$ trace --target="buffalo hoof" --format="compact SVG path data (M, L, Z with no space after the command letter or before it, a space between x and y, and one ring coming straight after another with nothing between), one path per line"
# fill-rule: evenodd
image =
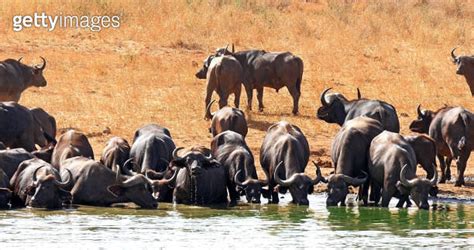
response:
M263 108L258 108L260 109L257 111L262 112L264 111Z
M297 111L292 111L292 113L294 116L298 116L299 114L299 112Z
M466 185L465 184L464 180L458 180L455 182L455 186L457 187L461 187L462 185Z
M237 201L235 200L231 201L230 200L229 206L232 207L236 206L237 205Z
M440 183L446 183L446 178L444 177L442 177L439 182Z

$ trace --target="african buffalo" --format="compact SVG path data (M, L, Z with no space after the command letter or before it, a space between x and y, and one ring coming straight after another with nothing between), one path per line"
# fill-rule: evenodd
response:
M10 181L10 185L13 191L12 206L24 206L39 207L51 209L59 208L63 207L63 203L69 203L72 195L67 191L63 189L72 182L72 175L68 170L67 173L68 177L63 179L68 180L63 182L57 169L56 169L48 163L40 159L34 158L21 163L14 175Z
M436 157L437 153L436 148L436 142L432 138L428 136L423 134L418 135L404 136L404 138L411 146L415 152L417 164L418 164L425 170L427 174L427 178L431 179L433 177L434 173L433 169L433 165L436 166Z
M453 48L451 52L452 60L453 63L457 65L457 67L456 74L464 76L469 87L471 92L472 96L474 96L474 56L455 56L454 52L457 48Z
M234 45L232 45L232 51L227 50L227 47L216 50L216 55L231 55L239 61L243 70L243 84L247 93L248 103L248 108L251 110L253 95L253 89L257 89L257 97L259 104L259 111L263 111L263 91L264 87L274 88L278 93L280 88L286 87L293 98L293 114L298 114L299 99L301 94L301 86L304 66L302 59L289 52L267 52L263 50L253 50L234 52Z
M92 147L89 142L85 134L74 130L69 130L60 136L57 143L54 148L51 163L56 169L60 169L63 161L69 158L77 156L81 156L88 157L94 160L94 155Z
M84 157L78 156L65 160L61 169L61 174L64 175L66 170L72 172L73 185L68 186L68 189L71 190L73 204L81 204L99 206L109 206L115 203L132 202L143 208L157 208L158 204L155 197L153 195L155 186L163 185L167 185L175 180L176 174L170 179L159 180L153 181L142 174L138 174L131 176L121 175L118 166L116 173L99 162Z
M159 178L154 176L156 171L161 172L167 168L172 158L172 153L175 148L175 145L168 130L167 129L155 124L150 124L138 129L135 133L135 137L130 152L130 156L133 160L133 165L132 170L138 173L147 174L153 179Z
M43 75L43 72L46 66L46 60L42 57L40 58L44 61L42 66L36 66L32 67L21 63L21 57L19 60L9 59L0 62L0 101L12 101L19 102L22 92L28 88L33 86L38 87L43 87L47 85L47 82Z
M258 180L258 178L252 153L241 135L232 131L225 131L214 137L211 145L217 146L217 148L212 149L214 155L226 170L227 180L227 185L231 202L231 204L236 204L239 196L244 194L249 203L260 203L261 188L268 185L268 176L266 180ZM229 144L225 142L229 140Z
M388 207L390 201L393 196L399 196L399 201L396 207L403 207L404 203L409 201L410 196L419 208L425 209L429 209L428 196L437 180L437 174L435 164L431 166L435 176L430 180L416 177L416 157L415 152L408 142L399 134L388 131L384 131L374 138L371 143L369 153L369 171L371 178L371 192L374 192L373 196L376 204L378 203L380 196L380 189L382 189L382 207Z
M173 153L173 160L170 165L180 167L176 181L176 185L174 189L173 198L174 202L180 204L210 205L213 204L223 204L228 202L227 197L227 191L226 187L227 181L225 170L223 166L210 155L205 155L199 151L190 151L181 156L178 156L181 148L177 148Z
M122 167L127 160L129 159L130 155L130 151L131 149L129 143L124 138L118 137L112 137L106 144L105 148L103 150L102 155L100 161L101 163L115 172L117 171L117 166Z
M384 129L389 131L396 132L400 132L400 127L396 109L391 105L383 101L377 100L370 100L360 97L360 93L358 90L358 99L354 100L349 100L340 93L334 93L328 94L328 91L332 88L328 88L323 91L320 97L320 100L322 105L317 111L317 118L323 120L328 123L336 123L342 126L347 121L360 116L366 116L378 120L382 124Z
M224 107L213 113L210 112L211 105L213 104L214 100L210 102L206 110L207 116L212 119L211 122L210 132L211 132L213 137L220 133L224 131L230 130L236 132L240 134L244 137L246 136L248 131L248 127L245 115L240 109L228 107Z
M351 120L346 121L340 130L336 135L333 141L331 151L331 156L335 172L328 177L328 196L326 202L328 206L335 206L339 204L344 205L348 191L348 185L356 187L360 185L358 198L363 201L365 205L368 204L368 158L369 147L372 139L383 131L382 124L376 120L362 115Z
M56 121L54 117L47 113L44 109L40 108L35 108L29 109L32 114L34 118L39 124L42 129L46 134L47 135L51 137L52 138L46 138L51 141L56 137L57 129Z
M0 105L0 139L4 144L6 146L12 148L23 148L30 152L35 150L35 143L42 147L47 145L48 141L43 130L32 114L29 109L15 102L2 102Z
M219 97L219 108L222 108L228 104L227 100L230 94L234 93L234 103L236 108L239 108L241 90L242 74L242 68L239 62L234 57L226 55L220 56L214 56L210 55L205 61L203 67L196 75L197 78L202 79L207 79L207 84L205 102L205 108L207 108L211 100L213 91L216 91ZM208 117L206 112L205 118L209 119L212 117Z
M303 205L309 205L307 195L313 193L313 186L324 180L322 177L318 166L316 166L317 177L312 179L303 173L308 162L310 153L308 143L300 128L285 121L281 121L269 127L266 134L260 150L260 162L263 170L268 173L269 179L269 202L274 203L279 203L278 192L285 193L289 189L293 203Z
M9 179L8 177L2 169L0 167L0 209L4 209L9 207L9 204L12 192L11 191L8 187L9 187Z
M7 175L8 179L11 179L16 171L18 167L23 161L35 158L35 156L31 153L27 151L22 148L13 148L15 149L10 149L0 150L0 169L2 169L5 173Z
M420 105L417 107L418 119L413 121L410 125L410 130L415 132L428 134L436 143L437 152L437 156L440 163L441 171L441 178L440 183L444 183L451 178L450 167L452 159L456 160L458 178L455 183L455 186L460 186L465 184L464 179L464 171L471 152L474 148L474 118L473 114L467 110L461 107L444 107L436 111L421 110Z

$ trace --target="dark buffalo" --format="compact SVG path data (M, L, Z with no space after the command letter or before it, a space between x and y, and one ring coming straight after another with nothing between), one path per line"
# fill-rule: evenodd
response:
M94 160L94 155L92 147L89 142L85 134L74 130L69 130L60 136L57 143L54 148L51 163L55 168L59 169L61 166L63 161L69 158L77 156L81 156L88 157Z
M432 138L428 136L423 134L418 135L404 136L404 139L410 144L414 151L416 156L417 163L425 170L427 174L427 178L431 179L434 176L433 165L436 166L436 157L437 153L436 146L436 142Z
M230 130L236 132L240 134L244 137L246 136L248 131L248 127L245 115L240 109L228 107L224 107L213 113L210 112L211 105L213 104L214 100L208 105L206 110L207 116L211 118L211 124L210 131L213 137L220 133L224 131Z
M172 153L175 148L175 145L168 130L167 129L155 124L150 124L138 129L135 133L134 143L131 148L130 155L134 162L132 170L135 172L145 174L149 174L151 179L162 178L154 176L155 172L161 172L166 170L172 158Z
M269 202L274 203L279 203L278 191L285 194L288 188L295 204L308 205L307 195L313 193L313 186L323 180L320 173L318 165L316 168L317 177L312 179L303 173L309 160L309 146L305 136L298 127L285 121L281 121L268 128L262 145L260 151L260 162L263 170L269 174Z
M464 173L470 154L474 147L474 128L473 124L474 118L473 114L467 110L461 107L444 107L435 112L428 110L423 110L418 106L417 111L418 115L418 119L413 121L410 125L410 130L416 132L428 134L436 142L437 154L441 169L441 177L440 184L451 178L450 167L452 159L456 160L458 178L455 183L455 186L460 186L465 184L464 179Z
M10 149L0 150L0 169L2 169L6 174L9 179L11 179L16 171L17 171L18 167L23 161L35 158L35 156L31 153L27 151L22 148L13 148L15 149Z
M384 131L372 140L369 153L369 171L371 178L371 192L375 192L373 195L375 203L378 203L380 196L380 189L382 189L382 206L387 208L392 197L399 196L399 201L396 207L403 207L404 203L409 201L410 196L419 208L425 209L429 209L428 196L437 181L437 174L435 165L431 165L434 176L431 180L416 177L416 157L415 152L409 143L400 134L387 131Z
M243 83L247 93L248 103L248 108L251 109L253 96L253 89L257 89L257 97L259 104L259 111L263 111L263 91L264 87L274 88L277 92L282 88L286 86L293 99L293 107L292 114L298 114L299 99L301 94L301 86L304 66L302 59L289 52L267 52L263 50L253 50L234 52L234 47L232 44L232 51L228 51L227 48L218 49L215 55L220 55L224 54L234 56L241 64L243 71Z
M384 129L389 131L396 132L400 132L400 127L396 109L391 105L385 102L378 100L370 100L360 97L360 93L358 90L358 99L354 100L349 100L341 94L335 93L328 94L328 91L332 88L328 88L323 91L320 97L320 100L322 105L317 111L317 118L329 123L336 123L342 126L347 121L360 116L366 116L378 120L382 124Z
M47 146L48 141L43 130L32 114L29 109L15 102L4 102L0 104L0 141L2 141L5 146L12 148L23 148L30 152L35 150L35 143L42 147Z
M11 191L8 187L9 187L9 179L8 177L2 169L0 167L0 209L4 209L9 207L9 204L12 192Z
M52 138L48 138L46 139L51 140L56 137L57 129L56 121L54 117L47 113L44 109L40 108L36 107L38 108L34 108L30 109L30 113L31 112L33 116L39 124L43 131L47 135Z
M211 155L206 155L199 151L190 151L179 157L179 152L181 148L177 148L173 153L173 158L172 165L180 167L176 181L176 186L174 190L173 197L174 202L180 204L210 205L213 204L223 204L228 202L227 197L227 183L226 172L224 168L220 163L213 159Z
M219 97L219 108L222 108L228 104L227 100L230 94L234 94L234 103L236 108L239 108L241 90L242 74L242 68L239 62L234 57L226 55L221 56L209 56L205 61L203 67L196 75L199 79L207 79L207 85L205 101L205 108L207 108L211 100L213 91L216 91ZM204 119L210 119L207 112Z
M128 141L123 138L119 137L112 137L107 143L102 153L101 160L100 158L101 163L115 172L117 171L117 166L122 167L126 161L130 158L130 151L131 149Z
M116 173L99 162L83 157L79 156L65 160L61 170L61 174L65 174L64 170L72 172L73 185L68 186L73 198L72 202L75 204L81 204L99 206L109 206L115 203L132 202L143 208L157 208L158 204L156 199L153 194L153 191L156 186L167 185L175 180L176 174L170 179L153 181L140 173L132 176L121 175L119 168Z
M72 182L72 174L67 170L67 177L63 183L58 170L53 167L48 163L40 159L34 158L21 163L14 175L10 181L10 185L13 191L12 204L14 206L24 206L39 207L51 209L61 208L64 203L69 203L71 199L71 194L67 191L63 189Z
M254 158L252 153L241 135L232 131L225 131L214 137L212 143L216 148L212 148L213 154L226 170L227 180L227 185L231 202L231 204L235 204L239 198L240 195L245 195L248 202L251 203L260 203L260 199L262 187L267 186L268 182L268 178L265 180L258 180L257 172L255 167Z
M28 88L33 86L38 87L43 87L47 85L47 82L43 76L43 72L46 66L46 61L42 56L43 64L44 65L31 67L20 62L21 58L19 60L9 59L0 62L0 101L12 101L19 102L22 92Z
M457 67L456 74L464 76L469 87L471 92L472 96L474 96L474 56L456 56L454 53L455 49L454 47L451 53L453 63L457 65Z
M344 124L333 140L331 152L331 156L335 170L328 178L328 196L326 202L328 206L334 206L339 204L344 205L348 191L348 186L352 186L357 187L363 185L359 189L359 200L362 200L366 205L368 202L368 155L370 144L373 138L383 131L382 124L377 120L364 116L360 116L346 122Z

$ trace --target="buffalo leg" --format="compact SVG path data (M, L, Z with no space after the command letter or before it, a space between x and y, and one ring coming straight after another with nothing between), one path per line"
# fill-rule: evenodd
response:
M235 184L228 182L228 185L227 183L230 199L230 206L234 206L238 203L237 202L239 195L237 191L236 192L236 188Z
M470 150L467 150L465 148L456 162L457 168L457 179L455 183L455 186L460 186L465 185L464 178L464 173L466 166L466 164L470 156Z
M401 196L396 206L398 208L403 208L403 206L405 203L406 201L407 203L407 207L408 205L408 199L409 201L408 195L401 195Z
M445 159L443 155L439 154L437 154L437 157L440 163L441 177L439 183L445 183L447 178L446 177L446 165L447 159L445 162Z
M223 108L223 107L227 106L228 103L229 93L220 93L219 96L220 97L219 102L219 109Z
M452 157L447 157L446 160L446 180L451 180L451 172L450 168L452 160Z
M390 187L395 185L392 183L390 184L384 184L384 187L382 193L382 207L388 207L391 199L393 196L395 192L395 190Z
M209 119L212 117L208 117L207 114L207 107L208 105L211 101L212 96L212 92L213 90L209 88L208 87L207 92L205 99L205 113L204 117L205 119Z
M241 85L239 84L238 88L237 86L234 92L234 104L236 108L239 108L240 104L241 89Z
M248 84L244 85L244 86L247 96L247 108L248 110L252 110L252 105L253 93L253 89L251 85L249 84Z
M296 87L297 86L293 86L292 88L288 87L288 90L291 95L293 99L293 108L292 113L295 115L297 115L299 111L298 109L299 105L299 99L301 94L300 93Z
M264 107L263 102L263 86L257 88L257 95L259 110L259 112L263 112Z
M368 183L363 183L359 188L358 197L359 201L363 201L364 206L367 206L368 204L368 193L369 187Z
M380 200L381 193L380 195L381 188L380 185L379 185L373 181L371 181L370 198L371 201L373 201L375 206L377 206Z

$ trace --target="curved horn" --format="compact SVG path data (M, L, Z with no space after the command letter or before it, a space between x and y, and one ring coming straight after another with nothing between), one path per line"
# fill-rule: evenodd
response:
M242 183L239 179L238 177L239 175L242 171L243 170L238 170L234 176L234 180L235 184L237 184L239 186L245 186L249 183L246 181L245 181Z
M417 107L417 113L420 118L421 116L422 118L423 114L421 110L421 105L420 103Z
M279 176L278 175L279 170L282 165L283 165L283 161L281 161L277 166L275 169L274 176L274 178L275 182L281 186L286 187L290 186L295 180L297 174L296 173L292 175L289 179L285 180L281 180Z
M224 51L224 54L226 54L228 50L229 44L227 44Z
M207 105L206 110L206 117L210 118L211 120L214 117L215 113L215 112L213 113L212 114L210 110L212 105L215 101L216 100L213 100Z
M456 47L452 49L451 54L453 61L456 61L457 59L457 58L454 53L454 51L458 48Z
M33 173L32 177L33 185L36 186L37 184L37 178L36 173L37 175L38 170L44 167L46 167L46 165L43 165L35 169L35 171Z
M231 51L233 55L235 52L234 43L232 43L232 48L231 46L232 50L233 51Z
M265 179L263 180L259 180L260 185L263 186L267 186L269 183L269 174L263 167L262 169L264 173L265 177Z
M312 180L312 184L315 185L319 183L320 182L327 183L327 181L322 175L320 168L316 163L317 162L313 161L311 162L315 165L316 169L316 178Z
M54 181L54 183L58 186L63 188L69 186L71 183L72 185L73 180L73 176L70 170L66 168L65 169L66 172L67 170L69 178L68 177L67 181L60 182L57 180Z
M434 176L433 177L430 181L431 185L433 186L437 184L438 172L437 174L436 165L434 164L432 164L434 172Z
M321 104L324 106L330 105L326 102L325 96L328 91L332 89L333 88L328 88L326 89L325 89L322 93L320 97Z
M365 171L361 171L363 175L363 177L362 178L358 177L352 177L345 175L343 175L343 178L346 183L353 186L359 186L363 184L367 181L368 177L368 175Z
M357 90L357 98L360 99L362 98L361 95L360 89L358 87Z
M121 167L118 165L117 164L117 169L121 169L120 170L124 175L128 175L132 176L137 174L136 173L128 168L128 166L131 162L132 166L132 170L133 168L134 163L133 162L133 158L129 158L128 160L124 162L124 163Z
M46 66L46 60L42 57L40 55L41 60L42 58L43 64L39 69L40 70L44 70Z
M18 62L22 62L21 61L23 57L19 57L21 58L17 59Z
M414 180L407 180L406 177L406 172L408 168L408 166L406 163L402 168L400 174L400 181L403 186L409 187L413 187L414 183Z
M177 177L179 170L180 169L175 169L173 175L168 179L161 180L157 180L153 181L153 184L159 184L157 185L161 186L167 185L175 181Z
M172 155L173 159L178 160L182 158L177 155L178 151L182 150L183 149L185 148L183 147L177 147L179 148L175 148L172 153Z

